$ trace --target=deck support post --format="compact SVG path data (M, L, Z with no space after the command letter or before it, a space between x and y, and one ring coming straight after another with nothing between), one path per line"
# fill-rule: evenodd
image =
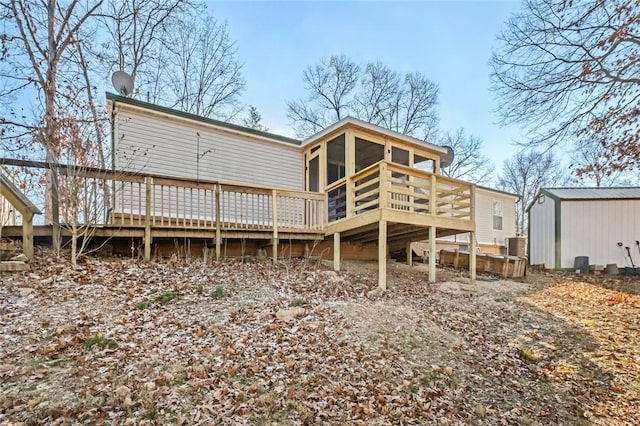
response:
M406 244L406 248L407 264L408 266L412 266L413 255L411 241L410 239Z
M387 220L380 220L379 223L378 254L378 261L379 265L378 276L378 289L381 294L386 290L387 266Z
M429 250L428 273L429 277L428 278L430 283L436 283L436 235L437 235L435 226L429 226Z
M470 244L469 271L470 279L472 283L476 280L476 245L477 245L475 232L471 230L469 240Z
M221 261L221 247L222 243L221 238L221 215L220 208L221 204L220 197L220 184L216 182L215 187L215 219L216 223L215 236L215 255L216 261Z
M28 258L30 262L33 258L34 245L33 228L33 215L23 216L22 231L23 252Z
M341 265L340 258L341 260L340 245L340 232L335 232L333 240L334 240L333 253L333 267L334 271L340 271Z
M144 246L144 260L148 262L151 258L151 195L151 177L147 176L145 179L145 223Z
M278 257L278 232L277 199L277 193L276 189L272 189L272 215L273 227L272 246L273 264L277 263Z

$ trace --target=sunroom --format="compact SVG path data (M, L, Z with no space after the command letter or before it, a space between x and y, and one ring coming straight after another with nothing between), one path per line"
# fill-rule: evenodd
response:
M386 286L386 259L389 251L410 250L411 241L429 240L429 281L435 281L435 241L437 237L469 232L473 263L475 259L474 185L440 175L440 160L447 152L446 148L375 126L363 121L348 117L327 128L303 142L305 169L305 190L325 193L326 219L325 235L334 237L334 269L340 269L340 241L347 241L378 244L379 275L379 289L384 290ZM471 278L475 276L475 263L470 266Z

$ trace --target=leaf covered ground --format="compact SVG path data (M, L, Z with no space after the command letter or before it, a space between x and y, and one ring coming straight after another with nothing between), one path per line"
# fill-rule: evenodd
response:
M497 281L484 276L473 285L459 272L439 269L438 283L428 284L424 265L410 267L390 262L388 292L376 298L366 296L375 286L376 264L347 263L347 272L335 273L316 261L288 260L275 265L267 261L203 263L198 261L147 263L135 260L90 258L76 268L44 251L27 273L0 276L0 424L256 424L350 424L375 425L398 424L581 424L640 425L640 296L578 281L574 277L536 273L521 281ZM640 286L633 279L625 281L625 288Z

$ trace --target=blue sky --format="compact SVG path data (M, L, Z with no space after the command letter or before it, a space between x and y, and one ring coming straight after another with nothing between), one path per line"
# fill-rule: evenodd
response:
M243 98L245 103L256 106L263 117L263 123L275 133L291 136L292 130L286 115L286 102L304 96L302 73L305 67L331 55L343 53L359 62L382 61L398 72L420 71L440 86L439 108L440 128L444 130L464 127L468 132L483 138L485 154L500 168L502 161L519 151L512 141L522 139L518 128L502 128L493 112L495 105L490 88L490 68L488 64L493 47L497 46L496 36L510 15L521 7L519 1L480 1L362 2L245 1L223 2L209 2L209 8L217 19L227 21L231 38L237 42L237 59L242 63L247 85Z

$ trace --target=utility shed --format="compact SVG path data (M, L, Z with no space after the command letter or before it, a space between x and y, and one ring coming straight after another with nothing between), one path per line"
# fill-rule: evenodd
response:
M549 188L541 189L527 209L529 217L529 243L530 265L542 265L551 269L573 269L576 256L588 256L590 264L606 265L614 263L620 266L631 266L631 260L636 265L640 264L640 244L636 244L640 237L640 187L621 187L617 188ZM625 247L629 247L630 259Z

